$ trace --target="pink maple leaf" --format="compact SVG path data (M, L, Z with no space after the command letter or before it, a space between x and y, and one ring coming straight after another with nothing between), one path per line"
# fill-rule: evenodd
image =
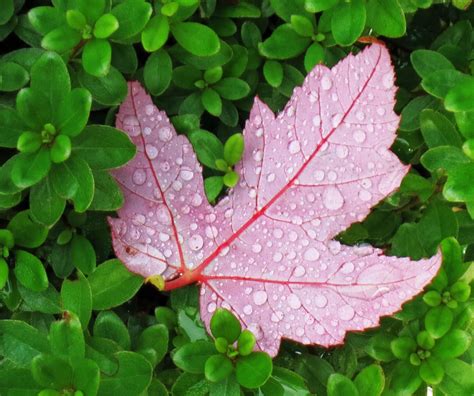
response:
M235 169L240 175L240 183L214 207L207 202L203 189L202 170L186 137L176 133L165 113L158 111L139 83L131 82L129 94L117 117L117 126L127 132L138 148L138 155L125 167L113 172L123 189L126 199L117 219L110 219L115 252L130 270L146 277L159 274L166 280L165 290L169 290L196 282L201 285L201 318L208 325L213 312L220 306L231 309L245 326L256 334L258 348L276 356L282 337L303 343L329 346L341 343L349 330L361 330L378 325L381 316L392 314L427 285L439 269L441 258L439 254L429 259L415 262L408 259L384 256L382 251L368 246L351 247L342 245L333 238L353 223L364 219L372 207L397 188L408 170L389 149L396 135L399 118L394 112L394 74L388 52L383 45L373 44L356 56L350 55L331 69L318 65L307 77L302 87L298 87L283 111L276 116L263 102L256 98L244 131L245 149L243 160Z

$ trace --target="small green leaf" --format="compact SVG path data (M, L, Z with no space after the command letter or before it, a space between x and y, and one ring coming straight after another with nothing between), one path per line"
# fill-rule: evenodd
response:
M130 349L131 341L129 332L127 328L123 322L117 314L112 311L101 311L98 315L94 323L93 332L95 337L101 337L110 339L114 341L118 344L124 349Z
M214 202L215 200L219 195L222 190L223 186L224 186L223 179L221 176L213 176L206 178L204 181L204 185L206 196L209 202Z
M253 352L249 355L239 357L236 364L236 375L238 383L245 388L253 389L262 386L267 381L271 374L273 367L272 360L269 355L263 352Z
M79 272L77 280L64 280L61 289L61 298L64 309L75 313L79 318L83 328L87 328L91 316L92 308L92 298L91 289L89 283L82 273Z
M29 248L35 248L41 246L48 236L48 229L42 225L37 223L31 218L29 209L17 213L10 221L7 227L14 237L15 243L18 246ZM0 241L1 244L4 245L3 241Z
M66 18L68 25L72 28L76 30L81 31L86 27L87 23L86 17L85 17L83 13L78 10L74 9L71 9L66 12ZM30 19L31 21L31 18L29 14Z
M313 36L314 30L313 24L310 19L305 16L299 15L291 15L291 24L296 33L297 33L301 36L306 37L311 37Z
M460 329L453 329L444 335L436 344L432 351L436 357L444 360L453 359L460 356L468 349L471 344L472 340L472 336L467 332Z
M17 148L19 152L26 153L33 153L37 151L41 146L43 142L40 134L32 132L24 132L18 137Z
M33 153L22 153L16 156L16 160L13 166L11 177L14 184L21 188L29 187L37 183L45 177L49 171L51 166L50 153L44 146L41 149Z
M306 37L303 37L296 33L292 26L289 24L284 24L278 26L264 42L259 44L259 50L262 55L270 59L288 59L293 58L303 53L310 43L310 39Z
M59 27L63 24L64 20L64 16L62 12L55 7L43 6L31 8L28 14L28 19L31 24L35 30L42 35L45 35L51 31Z
M438 112L428 109L421 111L420 118L420 125L422 134L424 139L430 148L447 145L453 145L451 146L461 147L462 143L462 139L452 123L445 116Z
M78 318L74 313L65 311L62 319L51 324L49 336L51 351L55 355L63 357L67 359L76 360L84 358L85 352L85 344L82 327Z
M417 73L420 77L424 78L428 77L431 73L440 71L441 70L449 70L454 69L453 64L444 56L440 53L436 51L424 49L420 49L412 52L410 56L411 61L414 68Z
M228 138L224 146L224 158L231 167L241 160L244 149L244 139L242 134L238 133Z
M124 99L128 90L127 83L122 74L118 70L111 66L109 73L104 77L100 77L100 78L93 76L82 70L78 73L79 81L83 87L90 91L94 100L101 104L108 106L119 105Z
M125 0L114 7L111 12L115 16L119 23L119 27L115 33L111 37L112 39L120 41L126 40L142 31L148 22L152 13L152 8L150 4L142 0Z
M98 310L102 310L114 307L119 305L130 299L136 293L143 283L143 278L128 271L119 260L113 259L105 262L97 267L95 271L88 278L92 292L93 304L93 309Z
M146 51L150 52L154 52L158 50L167 42L169 35L170 28L169 23L167 18L161 15L157 15L150 19L150 20L145 28L141 34L141 41L143 46Z
M450 111L454 112L465 111L469 111L474 110L474 77L468 78L470 79L465 79L450 89L445 99L445 108Z
M366 22L366 10L364 2L361 0L354 0L350 2L342 2L333 11L331 22L331 27L334 38L337 43L343 46L347 46L353 44L358 37L360 37Z
M235 187L239 180L239 175L234 171L228 171L223 177L223 181L224 185L230 188L231 188Z
M217 82L213 87L222 98L229 100L236 100L241 99L245 97L249 94L250 90L250 86L244 81L238 78L228 77L229 78L224 78Z
M102 77L107 75L110 69L112 56L112 51L110 43L106 40L97 38L88 41L83 50L82 55L82 64L87 73L97 77Z
M202 24L194 22L180 22L182 23L173 24L171 28L172 33L177 42L185 49L196 56L208 56L216 54L220 48L220 42L218 37L214 31L208 27Z
M431 385L435 385L440 383L444 375L444 371L443 368L436 358L429 358L422 362L420 368L420 377L427 383Z
M72 382L73 374L72 368L68 361L60 357L47 354L41 354L34 358L31 363L31 369L34 379L41 385L46 388L55 388L60 389L65 388Z
M92 102L92 97L88 90L81 88L75 88L67 95L65 99L58 104L57 112L55 115L55 124L60 134L66 135L72 137L76 136L81 133L86 125L88 120Z
M380 35L388 37L400 37L404 35L406 31L406 25L405 16L402 8L397 0L370 0L367 4L367 25L371 27Z
M70 157L71 153L71 142L70 138L66 135L58 135L54 140L50 150L50 154L52 162L57 164L66 161Z
M215 338L221 337L226 339L231 344L235 342L238 338L241 332L241 325L238 319L227 309L220 308L215 311L212 317L210 323L210 327L212 334Z
M6 261L3 257L0 257L0 290L2 290L5 286L8 280L9 272L9 267Z
M48 278L44 267L41 261L35 256L23 250L17 250L15 253L15 263L14 272L17 279L22 285L31 290L40 292L47 289L48 285Z
M360 396L380 396L384 390L385 382L385 378L383 370L380 366L375 364L371 364L360 371L354 379L354 383L358 391Z
M157 325L150 326L143 330L143 331L138 338L136 345L137 351L142 353L149 361L153 367L162 361L168 351L168 344L169 340L168 329L164 325L156 324Z
M409 355L416 350L416 342L412 338L407 336L402 336L404 337L399 337L395 339L391 342L391 349L394 355L399 359L404 360L408 359Z
M97 21L94 26L93 34L96 38L101 39L105 39L112 35L119 27L119 23L117 19L114 15L110 14L103 14Z
M81 35L78 31L73 29L68 26L61 26L51 31L42 38L41 44L44 49L51 51L55 51L61 53L65 52L69 50L78 45L81 39Z
M330 375L327 386L327 392L328 396L337 396L342 395L347 396L358 396L359 392L354 384L350 379L343 375L338 373Z
M143 71L144 75L145 86L152 94L157 96L162 94L169 86L171 82L173 69L172 60L167 51L162 49L153 53L148 57Z
M188 136L192 144L198 158L201 163L206 166L212 169L218 169L215 164L216 160L224 158L224 146L220 140L213 134L207 131L200 129L191 132Z
M283 80L284 74L282 64L276 61L267 60L264 65L263 72L266 80L272 87L277 88L280 86Z
M207 111L212 115L216 116L216 117L220 115L222 111L222 102L221 98L218 93L214 90L208 87L202 94L201 98L202 104Z
M33 218L42 224L49 226L54 224L58 221L64 210L65 206L65 200L59 196L53 188L51 178L47 177L39 183L32 187L30 194L30 207Z
M21 118L19 114L15 110L11 108L6 106L0 105L0 147L13 148L17 147L17 142L19 137L25 131L25 127Z
M425 317L425 325L426 329L435 339L440 338L448 332L451 327L453 320L453 315L452 310L445 306L439 306L434 308L430 309Z
M29 81L29 75L27 71L21 66L13 62L8 62L0 61L0 91L9 92L17 91L27 84L26 83Z
M204 369L205 376L208 381L216 383L224 380L231 374L233 370L233 366L231 361L225 356L221 354L217 354L212 356L208 358L205 364L205 371Z
M455 202L471 201L474 194L474 184L470 181L474 180L474 164L470 163L461 164L451 169L448 179L443 189L443 195L448 201Z
M242 356L246 356L250 354L253 350L255 346L256 340L254 334L250 331L246 329L244 330L243 330L238 339L238 350L240 355Z
M190 343L188 343L176 350L176 352L171 356L176 366L189 373L196 374L203 374L205 369L205 364L208 358L212 356L216 353L216 350L213 343L201 340Z

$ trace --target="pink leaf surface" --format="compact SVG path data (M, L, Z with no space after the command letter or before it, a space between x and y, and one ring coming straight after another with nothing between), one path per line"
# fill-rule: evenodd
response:
M127 132L138 148L138 154L127 166L113 173L124 189L126 201L117 219L110 219L115 252L130 270L146 277L159 274L166 279L166 291L198 281L201 286L201 316L207 325L216 307L221 306L232 310L245 326L256 334L258 348L276 356L282 337L303 343L329 346L341 343L349 330L361 330L378 325L380 317L398 311L403 303L419 293L439 270L441 255L415 262L408 259L384 256L382 251L368 246L351 247L342 245L332 238L352 224L365 218L373 206L397 188L408 170L389 149L396 135L399 119L393 110L395 100L394 73L387 50L383 45L373 44L356 56L349 55L332 69L319 65L307 76L302 87L298 87L283 111L276 116L263 102L256 98L244 131L245 149L243 161L235 168L242 180L215 208L208 204L204 193L201 168L187 138L176 133L165 113L158 111L140 85L134 81L117 117L117 126Z

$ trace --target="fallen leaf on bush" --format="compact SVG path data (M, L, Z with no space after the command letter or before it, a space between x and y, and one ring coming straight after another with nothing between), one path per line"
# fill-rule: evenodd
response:
M365 218L373 206L397 188L408 170L389 149L394 139L399 120L393 109L395 98L394 75L388 52L383 45L373 44L357 56L349 55L331 70L317 65L301 87L296 88L284 110L276 116L257 97L244 130L245 150L243 159L236 169L242 181L213 208L207 201L203 189L202 170L186 137L176 133L165 113L158 111L139 83L130 83L129 95L117 116L117 126L127 132L138 148L138 154L127 166L113 172L125 192L125 204L119 212L119 219L110 219L115 252L130 270L145 276L160 275L166 280L165 289L170 290L195 282L201 283L201 317L208 324L216 307L222 306L232 310L256 336L258 347L272 355L276 355L282 337L306 344L334 345L342 342L347 331L364 329L378 325L380 316L392 314L430 282L440 266L441 255L415 262L408 259L384 256L382 251L368 246L351 247L342 245L332 238L352 224Z

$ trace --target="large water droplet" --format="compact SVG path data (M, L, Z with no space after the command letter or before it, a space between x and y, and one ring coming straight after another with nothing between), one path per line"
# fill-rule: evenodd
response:
M349 321L350 320L354 317L355 313L354 309L349 305L344 305L338 309L338 315L341 320Z
M262 246L258 243L256 243L252 245L252 251L255 253L260 253L262 249Z
M361 190L358 194L359 197L363 202L371 200L372 196L372 195L369 191L363 190Z
M353 272L355 267L354 268L354 264L351 262L346 262L341 269L341 272L345 274L349 274Z
M277 263L281 261L283 257L282 253L278 252L276 252L273 256L273 258L272 258L274 262L278 262Z
M192 180L194 176L194 173L189 169L182 169L180 172L180 176L183 180L188 181Z
M333 116L331 120L332 126L334 128L338 127L342 120L343 116L342 114L338 113Z
M172 139L172 133L170 128L168 127L163 127L158 130L158 136L161 141L166 142Z
M256 291L253 295L253 299L254 303L258 306L265 304L265 301L266 303L268 297L266 292L262 290L258 291Z
M329 90L332 86L332 80L326 75L322 77L321 82L321 86L323 90Z
M336 210L340 209L343 205L344 203L344 199L341 193L337 187L330 186L324 190L322 200L323 198L323 203L326 208L330 210Z
M306 274L306 269L302 266L297 266L294 271L294 273L293 273L295 277L301 277Z
M299 142L295 140L290 143L288 148L290 153L293 154L295 154L299 152L300 150L300 144Z
M250 304L243 306L243 310L244 314L249 315L251 315L253 311L253 309L251 305Z
M392 87L393 85L394 80L393 77L393 73L389 72L382 77L382 83L384 87L384 88L388 89Z
M319 259L320 255L319 251L316 249L312 247L308 249L304 252L303 258L307 261L313 262Z
M149 158L153 160L154 159L156 158L158 154L158 150L155 146L151 144L147 144L146 147L146 152Z
M150 104L148 105L146 105L145 110L146 115L151 116L154 112L154 106Z
M210 302L207 306L207 310L209 313L213 313L216 309L217 307L215 302Z
M361 130L356 130L353 135L353 139L358 143L362 143L364 142L366 138L366 133Z
M146 174L145 170L141 169L137 169L133 174L132 178L133 182L137 185L143 185L145 182L147 177Z
M288 300L288 305L293 309L299 309L301 306L301 302L299 298L296 294L293 293L289 295Z
M323 308L326 306L328 302L327 298L323 295L317 295L314 299L314 304L319 308Z
M200 206L203 200L201 195L197 193L195 193L192 199L191 204L195 207L196 207Z
M195 234L189 239L188 244L191 249L191 250L196 251L200 250L203 246L204 242L202 237L198 234Z
M340 145L342 146L337 146L336 151L336 153L337 157L343 159L347 157L349 152L348 147Z

